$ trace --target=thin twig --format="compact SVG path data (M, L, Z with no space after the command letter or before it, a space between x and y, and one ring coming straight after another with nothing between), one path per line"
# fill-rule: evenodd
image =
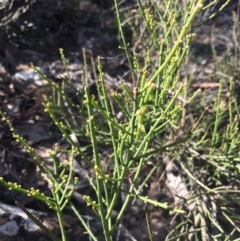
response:
M15 203L29 218L38 226L50 237L55 241L61 241L55 234L48 229L35 217L25 208L17 201L15 201Z

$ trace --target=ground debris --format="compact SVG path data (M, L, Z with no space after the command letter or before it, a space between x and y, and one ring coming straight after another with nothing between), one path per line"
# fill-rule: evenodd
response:
M9 205L4 204L0 202L0 241L33 241L31 240L39 241L48 241L53 240L45 234L41 229L28 218L26 214L22 212L20 208ZM74 218L68 215L64 215L65 226L67 235L69 240L80 240L83 235L83 229L76 218ZM57 218L53 215L38 211L35 211L29 208L28 211L41 221L47 228L53 232L60 238L60 230Z

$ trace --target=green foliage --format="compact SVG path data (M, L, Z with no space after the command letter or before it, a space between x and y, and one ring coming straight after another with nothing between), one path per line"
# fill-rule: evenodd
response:
M101 221L106 241L113 240L113 236L130 202L134 198L170 211L177 216L183 217L183 214L194 217L195 224L185 221L176 226L174 231L170 232L166 240L176 240L183 236L193 240L203 240L206 235L210 237L207 223L211 222L213 240L229 240L230 234L225 234L214 213L209 211L204 202L204 198L209 195L212 210L221 199L224 204L220 209L221 215L233 225L232 234L238 229L233 222L235 218L227 206L223 193L228 193L228 189L221 181L224 177L234 179L239 175L239 151L240 141L238 132L239 124L239 102L236 97L233 80L230 81L229 100L223 104L223 81L219 80L220 84L215 104L211 108L211 114L206 106L201 107L198 102L199 90L192 94L188 82L180 83L178 72L187 56L192 38L191 27L198 13L204 9L204 1L191 1L184 7L180 1L166 1L159 3L155 1L138 1L138 8L125 16L120 13L119 1L115 0L115 7L122 44L121 48L125 51L132 76L133 87L122 81L115 89L108 89L99 57L97 69L93 64L93 71L97 89L97 94L90 93L88 78L88 65L85 52L83 49L84 64L83 89L76 90L78 102L74 102L66 93L66 87L71 81L70 74L60 86L55 84L35 68L38 73L52 88L52 96L47 96L44 105L45 109L53 119L55 124L72 146L70 153L71 161L59 165L56 161L56 155L59 151L57 146L50 153L53 163L53 170L50 170L23 138L18 135L4 113L1 114L10 127L15 137L30 153L38 163L42 175L51 186L52 196L48 197L36 190L26 190L14 183L6 183L2 178L0 182L12 189L26 194L46 203L57 213L62 233L61 240L66 240L62 216L62 212L67 204L71 207L92 239L97 240L86 222L70 200L74 190L69 188L71 182L77 183L73 176L73 162L76 155L80 154L85 163L95 171L95 180L89 180L96 193L96 200L89 196L84 197L87 204L92 207L97 216ZM192 194L188 201L195 202L195 207L187 213L180 205L172 206L167 203L162 203L141 195L141 189L147 182L158 166L154 166L149 174L137 190L136 185L142 174L143 168L150 159L157 155L161 160L161 154L167 152L178 161L187 178ZM124 192L126 196L116 218L111 218L119 197L123 191L123 183L128 177L130 171L132 175L132 182ZM109 147L113 150L108 161L112 168L112 173L107 172L101 161L100 146ZM194 158L202 158L206 164L202 170L211 172L211 176L207 175L206 183L193 174L202 172L193 163ZM186 112L194 114L194 120L192 125L183 127L183 132L179 135L180 121L186 116ZM131 51L125 35L123 23L131 27L133 34L133 40L136 44ZM87 147L80 147L72 138L71 134L87 138L91 144ZM66 67L66 60L62 50L60 50L61 57ZM130 15L135 15L132 19L127 20ZM121 117L115 114L121 112ZM87 153L91 150L92 156ZM200 153L201 148L204 152Z

